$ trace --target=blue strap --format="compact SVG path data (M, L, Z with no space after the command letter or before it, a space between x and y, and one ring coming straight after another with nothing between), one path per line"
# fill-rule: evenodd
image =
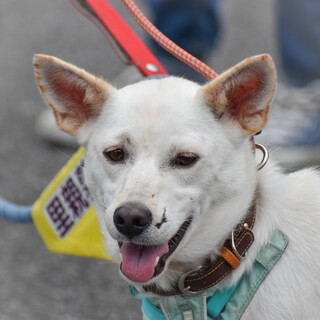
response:
M138 292L136 288L130 285L129 288L129 290L132 296L138 299L141 299L142 301L142 309L144 314L148 319L157 320L166 320L162 310L155 306L148 298L144 297Z
M32 207L30 206L24 206L16 205L1 198L0 199L0 216L12 221L17 222L32 222L32 217L31 213Z
M256 258L252 268L250 271L245 273L237 284L236 290L227 303L219 315L219 319L228 320L236 320L240 319L243 313L249 304L254 295L265 278L273 267L282 256L288 244L288 237L277 229L273 235L269 242L262 248Z
M209 314L215 318L218 317L221 312L229 300L230 298L234 293L237 287L236 284L235 286L221 290L217 291L207 302L207 310Z
M152 304L150 300L144 297L142 299L142 307L143 311L148 319L157 320L166 320L166 319L161 309L158 308Z

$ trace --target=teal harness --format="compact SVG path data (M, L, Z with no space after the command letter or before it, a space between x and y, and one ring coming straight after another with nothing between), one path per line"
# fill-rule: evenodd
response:
M176 296L164 297L162 296L149 299L140 295L134 287L129 287L132 295L142 300L143 319L146 320L225 320L235 320L240 318L253 297L259 286L272 268L282 255L287 247L288 241L287 237L280 231L275 231L269 243L261 249L254 262L252 269L244 274L237 284L232 287L220 290L216 288L212 288L196 296Z

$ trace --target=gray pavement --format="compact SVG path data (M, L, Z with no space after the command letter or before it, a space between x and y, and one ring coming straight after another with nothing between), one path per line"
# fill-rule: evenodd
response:
M34 53L45 53L57 56L112 81L124 68L106 41L94 25L79 14L67 1L57 0L0 0L0 196L20 204L31 204L57 172L65 163L74 150L53 146L43 141L35 132L35 119L44 106L35 84L32 66L32 57ZM61 319L65 320L132 319L140 319L139 303L129 296L126 283L120 279L114 264L100 260L49 253L32 224L16 224L0 219L0 320L41 320ZM210 64L218 73L249 55L268 52L277 57L273 1L239 0L240 1L224 0L222 14L224 21L224 32L219 48L209 60ZM122 7L119 0L112 1L134 28L138 28Z

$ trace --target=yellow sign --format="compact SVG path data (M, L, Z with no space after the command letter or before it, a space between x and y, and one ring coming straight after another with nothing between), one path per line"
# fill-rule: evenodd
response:
M79 149L68 162L60 171L53 180L43 192L32 208L32 218L42 238L49 250L58 253L100 258L112 260L108 255L104 244L93 202L88 189L84 182L83 168L84 164L84 148L80 147Z

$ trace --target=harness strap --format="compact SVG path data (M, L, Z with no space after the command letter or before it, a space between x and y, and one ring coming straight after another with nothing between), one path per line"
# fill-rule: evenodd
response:
M288 239L286 235L277 229L273 234L270 240L259 252L250 271L245 273L234 288L234 292L228 300L221 299L218 295L220 291L214 294L212 298L208 300L207 311L212 320L222 319L225 320L235 320L240 319L259 287L273 267L283 254L288 244Z

